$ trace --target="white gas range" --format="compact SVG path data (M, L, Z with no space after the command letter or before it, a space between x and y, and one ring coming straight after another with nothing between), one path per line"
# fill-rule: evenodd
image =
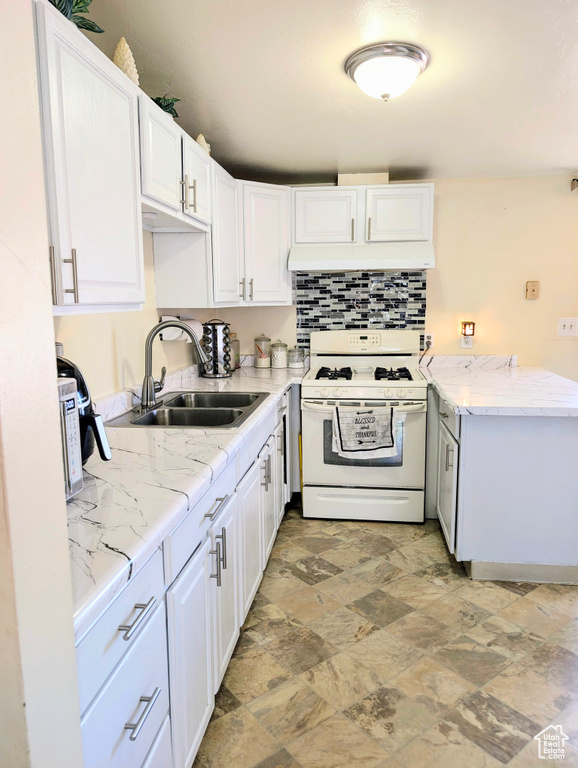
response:
M420 335L419 331L391 330L345 331L315 332L311 334L310 369L302 381L303 509L305 517L413 522L424 522L425 445L427 402L427 383L418 370ZM333 450L333 413L337 405L373 409L393 407L398 414L403 414L403 421L397 424L395 439L396 455L371 459L345 458Z

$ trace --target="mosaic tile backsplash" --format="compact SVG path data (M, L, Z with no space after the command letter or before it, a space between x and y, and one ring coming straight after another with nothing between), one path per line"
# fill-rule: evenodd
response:
M308 349L311 331L367 328L425 330L426 296L426 271L414 271L400 272L296 273L295 286L295 297L297 308L297 344Z

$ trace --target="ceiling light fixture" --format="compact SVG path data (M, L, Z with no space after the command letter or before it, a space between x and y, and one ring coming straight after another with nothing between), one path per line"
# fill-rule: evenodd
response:
M412 44L392 42L371 45L358 50L349 56L345 63L345 71L357 84L363 92L372 97L387 101L400 95L407 91L418 77L425 69L429 60L428 54L422 49Z

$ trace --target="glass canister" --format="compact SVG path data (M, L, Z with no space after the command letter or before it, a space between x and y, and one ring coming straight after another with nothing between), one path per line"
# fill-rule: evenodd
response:
M255 339L255 353L254 366L257 368L269 368L271 364L271 339L262 334Z
M240 362L240 342L237 336L237 333L231 332L229 336L230 340L231 354L231 359L233 369L238 369L241 367Z
M304 368L304 360L305 354L304 349L296 346L288 351L288 368Z
M288 348L286 344L279 340L271 345L271 362L272 368L287 368Z

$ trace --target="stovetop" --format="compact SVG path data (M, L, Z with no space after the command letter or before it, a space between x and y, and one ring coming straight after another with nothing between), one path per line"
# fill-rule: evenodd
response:
M328 381L343 380L350 381L354 379L373 379L377 381L385 380L388 381L413 381L413 377L410 371L407 367L389 368L377 366L376 368L370 366L362 369L353 369L349 366L338 368L331 368L327 366L322 366L315 372L314 380L330 380Z

